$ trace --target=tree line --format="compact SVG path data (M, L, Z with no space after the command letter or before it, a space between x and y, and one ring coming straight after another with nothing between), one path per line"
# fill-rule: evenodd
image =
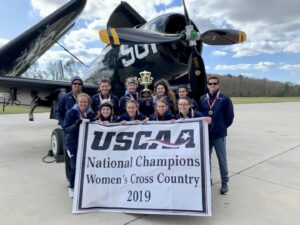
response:
M278 81L272 81L265 78L263 79L257 79L244 76L240 75L234 76L230 74L224 75L212 74L208 74L208 76L216 76L220 78L221 88L222 92L229 96L234 97L287 97L300 96L300 85L296 85L292 83L288 82L283 83Z
M219 77L221 84L221 88L222 92L229 96L234 97L275 97L300 96L300 85L296 85L292 83L288 82L283 83L278 81L273 81L266 79L256 79L241 75L236 76L229 74L225 75L213 74L208 74L208 76L215 76ZM61 60L54 62L49 62L46 67L42 68L37 63L33 65L24 73L24 77L40 79L57 80L71 80L75 76L79 76L85 68L83 68L81 64L72 59L69 60L63 63Z

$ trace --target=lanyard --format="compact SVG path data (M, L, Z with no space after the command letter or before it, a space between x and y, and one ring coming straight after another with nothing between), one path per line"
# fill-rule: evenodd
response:
M111 102L111 95L109 95L107 99L102 99L101 94L99 94L100 104L102 104L102 103L107 101L110 102Z
M189 118L188 115L187 113L186 117L184 114L180 113L180 118ZM194 111L195 110L191 109L191 117L190 118L194 118Z
M130 99L135 100L137 101L138 99L138 93L135 93L136 99L134 97L131 93L128 92Z
M210 108L211 111L216 102L219 96L220 92L218 91L215 97L212 102L212 104L210 104L209 94L207 92L207 99L206 97L207 101L207 102Z

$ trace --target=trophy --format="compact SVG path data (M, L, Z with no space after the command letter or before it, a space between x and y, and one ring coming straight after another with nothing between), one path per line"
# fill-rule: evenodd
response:
M138 80L141 85L145 87L144 88L141 92L141 98L146 99L152 98L151 94L151 90L147 87L152 84L153 78L152 76L151 78L151 72L145 70L145 71L140 72L139 75L140 73L140 78Z

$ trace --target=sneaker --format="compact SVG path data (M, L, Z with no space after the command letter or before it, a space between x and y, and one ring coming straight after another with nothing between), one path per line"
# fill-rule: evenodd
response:
M72 198L74 197L74 189L73 188L69 188L69 197Z
M220 190L220 194L224 194L223 195L227 193L228 191L228 187L227 183L222 183L221 189Z

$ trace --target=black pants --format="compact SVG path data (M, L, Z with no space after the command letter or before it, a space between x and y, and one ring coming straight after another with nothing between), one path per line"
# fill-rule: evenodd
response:
M71 178L71 170L70 157L68 155L66 150L64 150L65 166L65 171L67 180L70 182Z

